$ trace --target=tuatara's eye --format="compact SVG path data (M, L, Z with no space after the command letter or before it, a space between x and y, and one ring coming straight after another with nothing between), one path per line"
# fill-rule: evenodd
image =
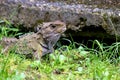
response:
M42 29L41 28L41 27L36 27L35 26L34 31L37 32Z
M55 25L51 24L49 25L53 28L57 27Z

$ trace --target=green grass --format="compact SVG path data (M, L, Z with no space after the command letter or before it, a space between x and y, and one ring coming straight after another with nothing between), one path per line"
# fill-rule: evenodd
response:
M1 53L0 56L0 80L33 80L31 79L36 80L120 80L120 67L119 69L120 63L120 58L119 56L120 52L119 50L120 46L120 42L113 43L112 45L108 46L104 45L104 44L99 42L98 40L94 40L92 45L92 48L88 48L86 44L86 46L82 44L77 44L79 46L77 49L76 44L73 40L72 41L65 39L70 42L70 44L66 46L66 45L61 46L60 48L56 49L54 53L45 56L39 61L28 59L24 59L26 58L22 55L16 54L13 52L11 52L8 54ZM1 38L4 36L15 36L16 34L18 35L17 31L19 31L18 29L9 27L8 23L5 22L5 25L1 25L2 28L0 30L1 30L0 37ZM8 35L8 34L11 30L13 33L12 35ZM1 50L3 48L0 48L0 52Z

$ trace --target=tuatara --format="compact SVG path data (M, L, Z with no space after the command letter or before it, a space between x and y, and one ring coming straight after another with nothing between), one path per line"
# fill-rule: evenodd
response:
M12 49L14 48L16 54L17 53L27 55L27 57L30 56L36 59L40 59L43 55L50 53L51 53L55 50L53 48L56 43L59 39L63 32L64 33L66 30L66 26L64 22L59 21L56 21L52 22L45 22L42 24L37 26L36 30L38 31L35 34L34 32L30 33L27 34L22 36L18 39L14 38L3 38L1 42L1 46L2 44L4 48L2 52L5 53L6 53Z

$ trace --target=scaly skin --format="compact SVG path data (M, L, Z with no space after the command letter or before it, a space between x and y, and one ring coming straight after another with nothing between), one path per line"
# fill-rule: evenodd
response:
M26 35L21 36L19 39L13 38L3 38L3 40L1 42L2 45L4 46L3 53L7 53L11 48L14 48L16 54L17 53L26 55L27 58L29 56L35 58L35 59L39 59L44 55L50 53L51 53L55 50L53 48L56 43L59 39L62 33L64 33L66 31L66 27L65 23L64 23L60 21L55 21L53 22L46 22L41 25L38 25L37 28L37 33L29 33Z

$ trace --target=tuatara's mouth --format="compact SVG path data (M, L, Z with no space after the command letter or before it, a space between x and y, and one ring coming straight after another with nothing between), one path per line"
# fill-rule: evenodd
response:
M64 33L66 31L66 27L64 28L62 28L60 33Z

